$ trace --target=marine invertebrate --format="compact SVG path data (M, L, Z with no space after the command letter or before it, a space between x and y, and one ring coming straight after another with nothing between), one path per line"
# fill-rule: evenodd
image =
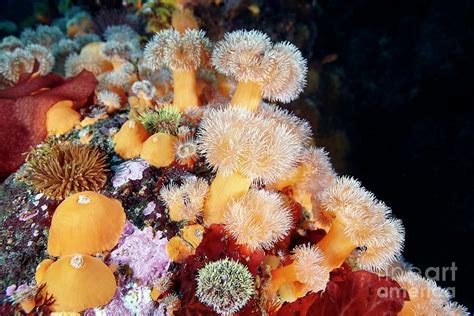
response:
M152 135L144 142L140 155L141 158L146 161L150 164L156 167L166 167L170 165L175 159L175 148L177 140L177 137L166 133L159 132Z
M67 255L62 257L48 267L41 282L45 285L44 292L53 296L54 300L54 304L50 307L52 311L61 312L80 312L88 308L96 307L107 304L112 298L116 290L116 285L115 278L110 268L100 260L92 256L75 254L77 255Z
M68 100L64 101L61 101L57 103L50 108L46 114L46 128L48 132L48 135L61 135L67 133L80 124L81 115L73 109L73 102Z
M0 51L8 51L12 52L13 51L17 48L22 48L24 45L22 41L18 38L14 36L5 36L0 43Z
M85 191L73 194L66 198L57 208L53 216L48 239L48 253L53 256L61 256L78 253L85 254L94 254L112 249L117 243L123 230L125 223L125 214L120 201L113 199L91 191Z
M287 42L281 42L273 45L267 35L258 31L244 31L240 30L225 34L224 39L216 43L212 56L212 63L219 73L235 78L238 82L236 90L231 101L231 105L245 107L253 111L257 109L263 97L270 101L278 101L287 103L297 98L306 82L307 65L305 60L296 46Z
M8 86L18 81L20 74L18 69L16 66L16 62L13 53L9 52L0 52L0 77L2 80L2 84L3 82Z
M250 250L261 249L269 249L277 242L285 237L289 232L292 226L292 216L290 210L284 206L284 202L278 193L262 190L250 189L245 196L230 203L227 211L224 215L224 222L226 226L226 230L235 238L238 244L246 245Z
M38 71L40 75L44 76L48 74L53 69L55 62L54 56L52 54L47 48L41 45L32 44L28 45L27 45L25 49L31 54L32 54L39 64L39 68Z
M43 25L39 25L35 30L28 28L24 29L20 36L23 43L27 44L35 44L40 45L48 49L52 49L52 47L62 39L66 37L65 36L58 27L54 26Z
M111 91L103 90L97 93L97 99L98 103L106 107L107 108L107 112L111 113L120 109L121 107L121 100L120 96L116 93Z
M93 31L93 25L91 15L84 11L78 11L72 18L67 21L66 25L67 35L70 37L74 37L78 35L82 35L94 32Z
M190 256L194 254L194 249L190 244L180 237L178 236L173 236L168 242L166 248L167 253L170 259L175 262L181 262L183 261Z
M298 117L292 113L285 109L279 107L273 104L262 102L260 106L257 111L259 115L267 119L271 120L276 124L283 124L287 126L295 135L301 143L305 145L309 145L311 141L312 137L312 131L309 122L304 119Z
M113 137L115 151L119 154L119 156L125 159L132 159L139 156L142 149L144 142L148 139L149 135L147 131L142 124L134 120L129 120L124 123L118 133Z
M196 81L196 69L205 62L207 58L209 42L205 37L203 31L193 30L187 30L182 34L175 30L169 29L156 33L152 39L146 45L143 56L146 63L151 69L157 71L163 66L170 68L173 74L173 83L174 95L173 104L182 111L185 109L199 106L199 99Z
M166 106L152 110L148 110L140 114L138 119L143 125L150 134L161 133L172 134L176 134L179 124L181 120L181 113L177 109L173 107Z
M120 43L128 43L135 49L140 48L140 36L128 25L123 24L121 25L112 25L106 28L103 35L107 42L111 42L114 41Z
M463 307L458 305L454 302L450 302L450 293L447 291L437 286L435 282L429 279L425 279L420 275L412 271L408 271L394 277L396 280L408 292L410 300L404 304L403 308L399 315L405 316L424 315L468 315L467 311L465 311Z
M163 187L160 191L160 196L168 209L169 213L170 219L174 221L179 221L186 220L186 221L194 224L201 214L204 204L205 197L208 191L209 186L204 179L195 177L189 177L184 180L181 186L171 185Z
M30 153L27 159L27 167L29 171L29 176L28 180L35 189L52 199L61 200L73 193L91 190L95 191L101 189L104 185L107 179L108 168L106 155L98 148L67 143L58 143L60 144L45 145L34 150Z
M320 211L320 199L319 194L336 180L336 174L329 159L328 154L324 149L315 147L308 147L303 150L300 159L298 166L290 175L277 181L270 186L278 190L282 190L286 188L292 188L292 198L307 209L313 215L313 219L317 222L319 228L328 228L330 225L330 218Z
M133 277L148 285L152 285L163 276L168 268L170 261L165 251L167 242L166 238L163 238L162 233L158 231L154 233L152 227L146 227L142 230L135 228L132 234L128 235L118 247L110 253L111 262L128 265L133 270Z
M325 259L323 253L318 248L313 245L301 245L293 249L292 263L271 271L272 277L270 287L270 291L273 293L279 292L280 298L284 301L293 301L300 297L304 296L308 291L317 292L324 290L329 279L329 269L324 264Z
M74 42L81 48L85 46L90 43L95 42L100 42L100 37L96 34L79 34L73 37Z
M102 73L103 69L100 64L95 61L83 56L79 54L70 54L66 59L64 66L66 78L67 77L75 76L83 70L91 71L96 77Z
M65 57L72 53L78 52L82 47L79 45L77 41L70 39L63 39L53 45L53 55L56 56L60 56Z
M152 101L156 94L156 88L150 81L146 80L136 81L132 86L132 91L136 96L135 98L131 97L129 99L131 105L139 108L139 112L141 112L148 107L152 107Z
M209 263L199 270L196 278L197 282L196 295L200 301L210 307L216 312L223 315L228 315L236 312L244 307L255 292L254 285L254 279L247 267L240 263L229 259L224 259Z
M217 174L211 185L204 212L204 219L207 224L221 222L224 211L228 202L245 194L254 180L266 183L270 183L290 173L296 164L302 149L302 145L292 131L283 124L274 125L272 121L241 108L233 107L226 109L210 110L203 119L199 127L198 136L200 151L205 157L208 164L216 170Z
M330 270L340 266L357 247L367 247L366 256L362 255L362 261L365 268L376 269L382 269L395 260L402 250L404 239L404 231L400 221L391 218L391 210L382 202L376 200L373 194L365 190L358 181L347 177L340 177L330 187L321 194L321 209L334 217L331 223L331 227L328 233L317 245L322 251L325 257L326 265Z
M193 138L189 137L181 138L177 137L180 138L176 144L175 153L176 151L176 160L179 164L189 166L187 167L192 168L199 157L198 152L198 146L197 141Z

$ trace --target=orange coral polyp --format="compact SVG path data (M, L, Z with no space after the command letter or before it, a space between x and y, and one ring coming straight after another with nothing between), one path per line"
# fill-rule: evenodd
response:
M181 111L198 107L199 105L199 101L195 70L183 71L179 71L173 70L174 94L173 105Z
M53 262L54 264L54 260L50 259L44 259L37 267L35 275L35 279L37 283L37 284L41 284L41 282L43 278L46 271Z
M226 176L218 172L211 184L206 200L203 212L203 220L206 225L217 224L222 223L224 218L224 213L227 209L228 203L245 195L248 191L252 182L251 178L245 176L238 172L228 176Z
M139 156L142 149L144 143L149 136L147 131L142 124L134 120L129 120L123 124L120 130L114 137L115 150L121 158L126 159L131 159L135 158Z
M148 138L143 145L140 156L143 159L152 165L159 168L169 166L175 159L175 149L178 138L172 135L164 133L156 133Z
M166 248L167 253L170 259L175 262L180 262L184 260L190 256L194 254L194 249L184 240L181 237L177 236L173 236L168 242Z
M262 91L260 83L249 81L245 82L243 81L239 81L231 101L230 104L232 106L242 107L254 112L257 110L262 100Z
M113 274L109 267L100 260L94 257L86 255L67 255L52 263L46 271L41 282L46 285L43 291L44 295L52 295L55 300L53 304L50 308L53 312L80 312L88 308L98 307L109 303L116 291L116 282Z
M78 253L85 254L94 254L112 249L117 243L121 235L125 222L125 213L120 202L116 200L91 191L87 191L69 195L57 208L53 216L48 241L48 253L53 256L61 256Z
M345 227L343 223L336 218L332 221L332 225L329 231L317 245L317 246L322 252L324 256L325 260L325 265L330 271L341 266L349 256L357 247L346 235L344 231Z

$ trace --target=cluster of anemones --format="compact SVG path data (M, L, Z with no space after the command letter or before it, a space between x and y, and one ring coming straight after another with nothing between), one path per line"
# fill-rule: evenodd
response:
M155 302L170 315L180 307L180 292L171 277L198 257L205 234L216 227L221 227L226 239L232 240L241 255L251 261L252 254L258 253L264 257L260 263L267 273L256 278L256 272L243 262L228 258L203 262L195 269L193 291L198 301L217 313L226 315L240 311L252 300L276 302L273 311L283 304L325 290L332 271L351 258L355 267L379 273L398 260L403 247L404 230L400 221L394 218L389 208L353 178L337 176L324 149L311 146L311 131L307 122L280 108L262 100L288 102L297 98L305 86L306 62L295 45L284 42L273 44L266 34L256 31L239 31L226 34L223 40L212 45L203 32L195 29L165 30L158 33L149 41L141 56L139 36L130 27L116 26L104 31L105 42L92 42L66 60L66 74L75 74L84 69L94 72L98 79L96 101L102 108L102 115L110 115L125 108L129 110L129 117L112 139L115 152L121 159L141 159L154 168L186 170L177 181L158 184L156 196L164 208L167 224L177 227L165 243L161 232L153 233L151 228L126 230L124 211L119 202L89 191L67 195L85 186L76 185L78 177L66 174L74 190L61 190L60 198L66 197L54 213L48 243L48 254L60 257L55 261L47 259L40 264L36 277L44 292L54 296L53 311L76 312L105 305L104 310L124 307L130 299L139 302L146 301L146 312ZM69 100L54 106L48 114L49 134L62 134L81 124L80 117ZM402 312L461 310L444 296L430 295L413 296ZM211 82L211 90L223 91L217 95L205 95L207 81L200 78L199 70L212 68L238 83L233 87L220 78ZM124 280L123 273L115 268L123 266L130 268L136 284L124 293L117 291L113 272L117 272L119 280ZM407 274L394 277L407 289L435 286L417 276ZM289 249L289 238L311 234L318 229L325 230L321 241L301 243ZM168 72L167 81L172 82L172 102L162 103L160 98L171 91L157 80L162 72ZM170 269L169 260L174 261L174 271L164 275L162 271ZM157 255L153 250L158 248L167 253L165 257ZM89 171L88 166L70 158L84 170ZM110 267L96 257L103 257L111 263ZM57 156L65 161L62 150Z

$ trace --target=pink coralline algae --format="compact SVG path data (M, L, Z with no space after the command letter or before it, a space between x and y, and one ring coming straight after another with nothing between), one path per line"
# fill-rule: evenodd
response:
M142 160L135 160L127 161L118 166L118 169L112 179L112 183L115 188L117 188L123 185L131 180L138 180L142 179L143 175L143 171L149 167L149 164Z
M147 284L152 285L162 274L166 273L170 263L170 260L167 254L166 249L167 239L163 238L161 232L153 233L152 227L147 227L142 230L135 229L133 233L126 237L118 248L111 253L110 257L112 262L128 265L133 271L133 277Z

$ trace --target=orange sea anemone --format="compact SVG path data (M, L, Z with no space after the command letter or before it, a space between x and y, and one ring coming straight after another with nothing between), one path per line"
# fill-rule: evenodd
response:
M453 302L449 302L450 298L450 293L446 290L438 287L434 281L427 279L416 273L411 271L407 271L395 276L395 280L399 283L402 288L407 290L410 300L405 303L402 310L398 315L405 316L428 315L468 315L467 311L463 311L463 307Z
M284 124L273 125L273 121L242 108L233 107L225 109L210 110L204 117L199 127L198 138L200 150L205 157L208 164L216 170L217 174L211 185L204 212L204 219L206 224L215 223L220 223L228 202L245 195L254 180L266 183L270 183L291 173L295 167L302 149L302 145L292 131Z
M121 235L125 222L125 214L120 202L116 200L91 191L86 191L71 195L62 202L57 208L53 216L48 241L48 253L53 256L60 256L77 253L86 254L94 254L112 249L117 243Z
M156 71L165 66L171 69L173 73L174 89L173 105L182 111L186 109L199 106L199 98L196 83L196 69L208 59L208 54L209 42L205 37L205 32L198 30L192 30L188 29L182 34L175 30L169 29L158 32L147 44L144 51L144 59L147 65L152 69Z
M322 251L325 257L327 267L331 270L340 266L357 247L366 247L366 252L362 254L361 264L366 269L383 269L397 259L402 250L404 239L404 230L401 222L391 217L391 211L383 202L376 200L373 194L365 190L358 181L347 177L340 177L330 187L321 194L321 211L333 216L330 229L327 234L317 245Z
M272 276L269 290L271 295L278 293L282 301L292 302L305 295L308 291L317 292L324 290L329 279L329 269L324 264L325 259L323 254L317 247L308 245L303 245L296 247L293 251L293 262L288 265L272 270Z
M289 209L285 207L284 202L278 193L262 190L257 190L251 189L245 196L230 203L228 210L224 215L224 221L226 230L236 239L237 243L245 245L252 251L258 249L269 249L277 242L285 237L292 227L292 215Z
M108 304L116 292L116 283L115 278L110 268L97 258L86 255L67 255L62 257L50 265L45 272L41 282L47 285L44 290L48 295L52 295L54 299L54 304L49 308L53 311L58 312L80 312L88 308L97 307Z
M258 31L245 31L241 30L225 34L224 39L216 44L212 54L212 63L219 73L235 78L238 82L236 90L231 101L231 105L245 107L253 111L257 109L260 104L262 97L270 101L278 101L286 103L295 99L301 93L306 82L307 67L306 62L298 48L289 42L281 42L273 45L267 35Z
M124 159L132 159L139 156L142 150L144 142L148 139L149 135L147 131L142 124L134 120L127 120L122 126L120 130L114 137L114 148L118 155Z

